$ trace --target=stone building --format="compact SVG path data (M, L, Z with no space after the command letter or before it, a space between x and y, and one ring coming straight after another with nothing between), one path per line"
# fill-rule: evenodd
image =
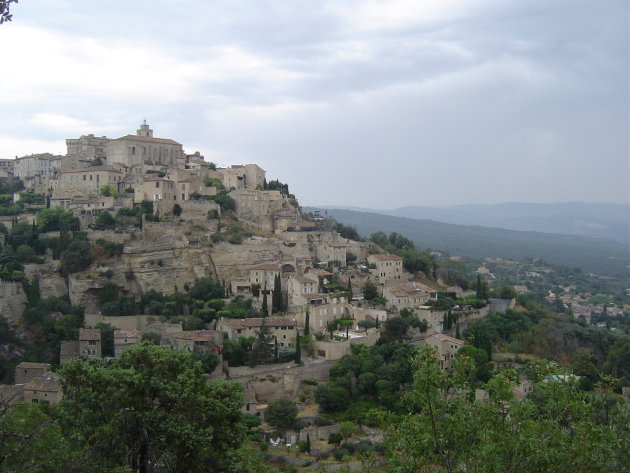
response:
M319 282L317 277L313 278L297 275L291 275L287 280L288 303L291 308L296 306L300 307L305 305L306 301L303 297L303 295L318 293L319 287Z
M181 144L171 139L154 138L153 131L145 121L137 131L136 135L128 135L115 139L109 141L106 148L107 160L109 164L119 163L129 167L141 165L155 165L172 166L177 165L179 159L186 157Z
M389 280L384 284L382 294L387 300L387 308L398 311L404 308L412 309L425 304L428 300L437 298L437 292L436 290L418 282L397 280Z
M270 335L277 339L279 347L291 347L296 335L295 332L297 325L296 320L286 317L268 317L266 318L256 318L232 319L222 318L217 323L217 330L227 334L228 339L235 340L241 337L256 337L264 323L269 329Z
M24 402L31 403L56 404L60 402L62 398L62 392L58 380L58 376L54 373L49 373L42 377L33 378L24 385L23 394Z
M138 330L114 330L114 357L117 358L121 355L123 351L130 347L134 346L140 343L140 339L141 335Z
M390 279L401 279L403 272L402 258L396 255L390 254L374 254L368 256L367 260L369 265L373 265L372 273L378 277L382 281Z
M100 159L103 163L106 159L106 154L107 144L112 140L104 136L102 137L96 137L92 134L83 135L77 139L66 139L67 154L74 162L75 167L82 167L86 166L88 162L95 162Z
M438 353L438 361L441 367L446 370L451 370L457 352L464 346L465 342L461 340L442 333L436 333L425 339L424 343L428 344L436 348Z
M15 384L25 384L35 378L41 378L51 373L51 365L47 363L20 362L15 368Z
M91 329L79 328L79 339L74 341L61 341L60 363L63 364L74 358L79 357L88 358L92 357L101 358L101 332L97 329Z
M321 245L317 246L317 259L321 261L333 264L337 264L340 266L346 266L346 244L330 243L326 243Z
M263 263L265 264L254 265L250 270L249 282L253 284L260 284L261 289L273 290L276 276L281 275L282 267L281 263Z
M93 166L85 168L63 170L60 175L60 180L58 188L58 192L71 191L79 191L87 194L98 195L101 188L106 185L111 187L114 191L118 191L118 184L123 181L125 174L122 167L118 166L111 166Z
M227 168L220 168L216 171L222 175L221 180L225 189L238 189L263 190L265 179L265 171L256 164L247 164L245 165L233 165Z

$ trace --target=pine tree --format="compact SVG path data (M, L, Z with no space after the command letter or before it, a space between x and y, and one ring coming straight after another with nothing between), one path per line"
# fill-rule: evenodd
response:
M308 307L306 309L305 320L304 335L310 335L310 315Z
M300 364L302 363L301 356L301 346L299 330L296 330L296 345L295 358L295 362L296 364Z

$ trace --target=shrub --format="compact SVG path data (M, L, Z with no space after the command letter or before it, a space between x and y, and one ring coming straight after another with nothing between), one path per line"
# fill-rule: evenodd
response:
M94 259L94 254L91 246L88 241L77 239L75 238L68 246L66 250L61 255L61 271L65 274L69 274L79 272L89 267L92 263Z
M338 449L334 449L332 453L336 460L341 461L344 457L348 456L350 452L348 452L348 450L344 448L336 448Z

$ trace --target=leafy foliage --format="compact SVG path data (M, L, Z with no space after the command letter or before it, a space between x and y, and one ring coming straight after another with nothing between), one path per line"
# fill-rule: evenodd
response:
M97 465L110 468L125 467L147 471L150 464L170 464L175 471L199 472L219 470L226 464L230 454L241 442L244 430L240 421L241 389L236 384L219 381L208 382L199 364L195 363L187 352L162 346L143 344L128 349L107 368L100 360L75 359L63 366L62 373L64 397L60 407L60 424L75 438L91 446L91 460Z

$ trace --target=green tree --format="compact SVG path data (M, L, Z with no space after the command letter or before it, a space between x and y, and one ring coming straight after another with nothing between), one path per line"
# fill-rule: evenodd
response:
M108 197L112 197L116 198L118 197L118 193L116 191L112 186L108 185L104 185L100 188L99 193L102 195Z
M61 269L62 273L67 274L79 272L89 267L94 260L94 255L91 244L87 240L74 239L68 246L66 250L61 253Z
M273 337L271 334L269 326L265 323L265 319L263 317L260 329L256 333L256 337L249 354L249 365L254 366L260 364L272 363L274 359L274 355L272 346L274 342Z
M175 203L173 206L172 212L174 216L178 217L180 216L182 212L182 208L179 204Z
M297 364L301 364L302 362L301 342L301 338L299 332L300 331L296 329L296 340L295 359L295 363Z
M106 211L98 214L95 220L94 228L97 230L101 230L114 229L116 226L116 221L112 215Z
M68 212L59 207L53 207L55 208L41 210L36 216L37 229L41 232L58 231L63 231L70 232L79 230L80 224L79 219L73 216L71 212Z
M270 403L264 413L264 418L266 422L274 427L284 431L292 426L297 416L298 411L295 403L289 399L283 398Z
M304 335L306 336L310 335L310 312L308 307L307 306L305 313L305 318Z
M60 406L61 425L91 448L93 462L98 465L129 468L133 472L147 473L154 470L151 465L170 465L173 471L201 472L206 471L219 471L242 440L244 428L240 421L241 388L236 384L219 381L208 381L199 364L193 362L189 353L164 346L144 344L128 349L107 368L100 360L75 359L65 364L61 372L64 398Z
M268 295L266 290L262 292L262 296L263 300L262 301L262 305L261 309L263 318L264 317L268 317L269 313L268 308Z
M474 369L473 359L460 356L451 372L443 371L438 364L435 351L429 347L423 349L414 364L415 374L413 387L403 400L408 412L389 423L387 438L390 470L400 472L424 471L452 473L470 471L528 473L533 471L577 473L587 471L599 472L624 471L626 461L628 409L609 391L587 393L578 389L570 382L553 380L535 384L533 396L521 403L513 398L512 389L518 378L515 370L506 370L495 375L484 387L488 394L488 399L476 400L471 374ZM545 367L547 374L554 371Z
M348 421L344 421L339 424L339 432L345 440L355 435L358 431L357 425L352 422Z
M274 278L274 285L272 297L272 313L282 312L282 292L281 294L282 287L281 276L277 274Z
M364 299L370 301L379 295L378 292L377 286L373 283L371 281L367 281L364 285L362 290Z

